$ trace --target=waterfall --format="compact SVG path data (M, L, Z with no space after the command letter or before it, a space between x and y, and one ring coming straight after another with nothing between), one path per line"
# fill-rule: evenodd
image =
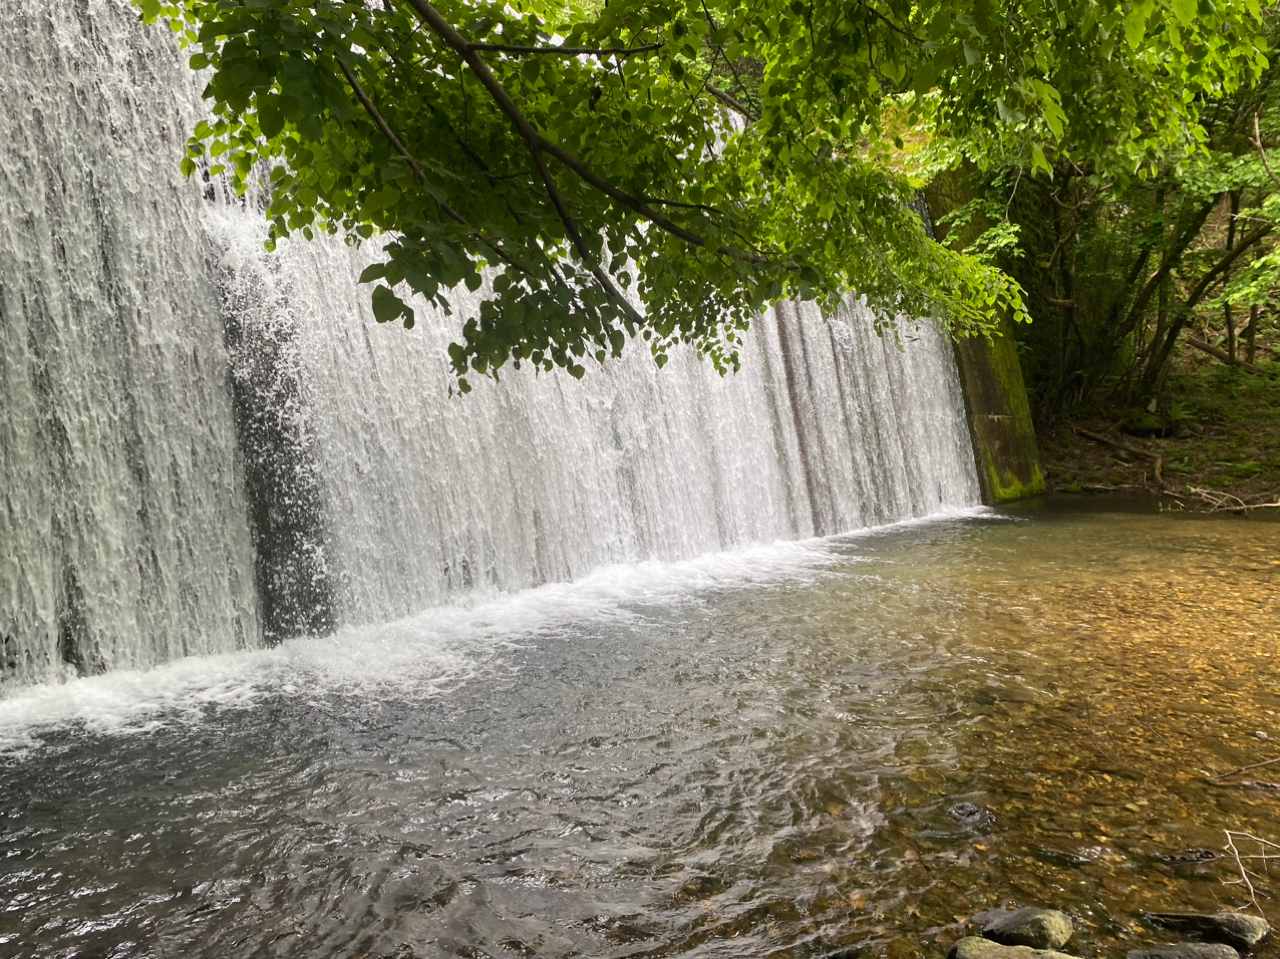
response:
M515 590L576 578L604 564L678 559L760 543L832 534L973 505L979 493L950 345L930 322L902 326L900 338L875 336L871 316L854 298L827 324L810 304L785 304L757 320L745 341L742 372L723 378L684 351L659 371L640 342L582 380L507 370L466 397L450 396L446 353L454 324L421 306L415 330L377 327L357 277L369 254L335 240L289 241L267 255L261 217L176 171L186 133L200 114L199 86L164 30L143 28L123 0L88 0L46 5L17 0L0 26L0 80L9 107L0 116L0 566L0 683L37 681L255 646L348 623L382 621L449 602L470 591Z
M184 655L254 646L260 642L251 534L245 509L217 292L208 270L201 193L173 170L193 114L192 87L170 38L143 30L124 4L77 1L57 4L11 3L0 21L0 86L8 100L0 116L0 404L0 628L5 653L0 676L28 680L152 663Z

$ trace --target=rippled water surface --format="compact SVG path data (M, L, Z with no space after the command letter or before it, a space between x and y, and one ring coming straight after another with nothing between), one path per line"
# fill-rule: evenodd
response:
M663 567L636 567L322 641L19 692L0 703L0 956L200 957L887 956L942 955L966 915L1003 902L1056 904L1076 912L1081 955L1113 955L1156 938L1138 911L1244 903L1231 858L1177 862L1222 851L1228 827L1280 842L1280 763L1212 781L1209 777L1280 755L1280 691L1274 657L1280 636L1280 523L1134 512L1095 499L1086 510L1047 505Z

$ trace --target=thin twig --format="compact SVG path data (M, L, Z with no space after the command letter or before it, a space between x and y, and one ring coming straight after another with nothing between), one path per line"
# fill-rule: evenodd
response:
M1217 781L1245 771L1280 763L1280 756L1272 759L1240 767L1225 773L1210 777L1210 781Z
M157 921L150 911L145 906L141 906L141 910L148 920L151 926L156 939L156 945L162 959L167 959L167 953L163 946L162 937Z
M552 46L524 46L473 42L468 45L474 50L488 51L521 55L530 54L569 56L577 56L581 55L598 57L635 55L655 51L663 47L665 43L659 42L633 47L595 48Z
M1263 145L1260 129L1259 115L1255 112L1254 117L1254 127L1255 137L1253 142L1259 153L1266 171L1273 182L1277 187L1280 187L1280 178L1277 177L1270 164L1267 153Z
M1280 849L1280 845L1248 833L1237 832L1230 830L1225 830L1227 841L1227 848L1236 862L1240 877L1238 880L1223 880L1225 885L1243 885L1249 893L1249 904L1265 917L1262 909L1258 901L1259 894L1249 877L1260 879L1265 878L1249 870L1244 864L1243 860L1247 859L1260 858L1253 856L1242 856L1235 843L1236 838L1247 839L1263 846Z
M1219 511L1240 512L1246 513L1252 510L1263 509L1280 508L1280 501L1272 502L1250 503L1238 496L1224 491L1195 487L1188 487L1187 492L1208 504L1210 513Z

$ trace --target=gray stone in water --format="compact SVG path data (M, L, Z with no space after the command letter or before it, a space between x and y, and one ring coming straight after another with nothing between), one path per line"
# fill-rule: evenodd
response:
M994 813L985 807L971 802L958 802L949 807L947 811L950 816L963 826L974 828L988 824L994 821L995 817Z
M1012 946L1002 945L991 940L976 936L970 936L959 939L950 949L947 959L1074 959L1066 954L1050 950L1041 950L1023 946Z
M979 926L984 937L1007 946L1024 946L1040 950L1050 950L1057 949L1066 944L1073 934L1072 920L1065 913L1055 910L1032 907L1025 907L1008 912L1001 910L992 910L974 917L971 921Z
M1210 862L1220 857L1217 852L1203 848L1191 848L1175 854L1160 854L1156 857L1168 863L1178 864Z
M1231 947L1225 944L1195 943L1179 943L1179 944L1159 946L1146 949L1132 950L1127 953L1126 959L1239 959L1239 954Z
M1154 923L1168 929L1213 943L1224 943L1242 951L1250 950L1273 931L1266 919L1237 913L1224 912L1215 914L1170 913L1146 913L1147 917Z

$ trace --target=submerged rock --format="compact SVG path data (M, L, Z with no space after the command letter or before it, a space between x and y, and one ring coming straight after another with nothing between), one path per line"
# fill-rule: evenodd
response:
M957 941L950 949L947 959L1073 959L1066 954L1050 950L1035 949L1025 946L1010 946L1001 944L979 936L967 936Z
M1160 854L1156 857L1166 862L1177 864L1210 862L1219 858L1219 854L1215 851L1203 848L1191 848L1178 853L1170 854Z
M1038 847L1032 851L1033 856L1040 861L1055 866L1073 868L1080 868L1094 864L1095 860L1079 854L1049 847Z
M1181 943L1128 951L1125 959L1239 959L1239 954L1231 946L1215 943Z
M1147 913L1147 918L1155 924L1182 934L1191 935L1211 943L1224 943L1243 951L1250 950L1273 931L1266 919L1237 913L1224 912L1215 914L1169 913Z
M986 807L965 801L956 803L949 807L947 811L948 815L962 825L970 828L974 828L991 823L995 818L994 813Z
M1073 934L1072 920L1066 914L1056 910L1033 907L1024 907L1013 911L993 910L975 916L971 921L979 926L983 937L1006 946L1023 946L1038 950L1055 950L1066 944Z

